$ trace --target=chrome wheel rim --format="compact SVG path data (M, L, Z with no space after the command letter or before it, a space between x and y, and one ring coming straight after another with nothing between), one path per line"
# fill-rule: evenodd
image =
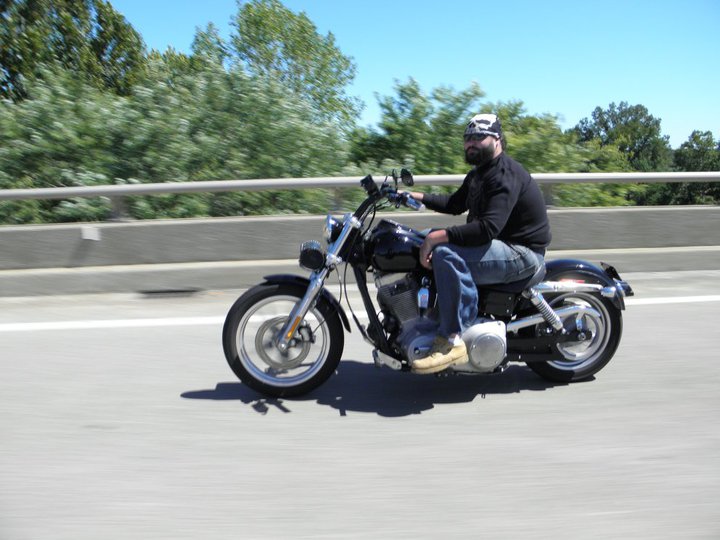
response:
M293 296L274 296L261 300L246 311L240 320L235 338L239 361L251 376L262 383L277 387L295 386L310 380L320 370L327 360L330 346L330 334L321 314L315 307L309 311L285 353L280 352L274 345L275 338L282 327L298 298Z
M590 338L584 341L559 343L557 347L563 356L565 360L547 362L558 370L575 371L588 366L600 359L610 339L611 329L609 325L610 317L604 303L595 296L583 293L568 293L552 299L548 302L553 308L565 305L578 305L591 308L600 314L600 318L593 313L586 313L564 319L565 327L570 330L581 329Z

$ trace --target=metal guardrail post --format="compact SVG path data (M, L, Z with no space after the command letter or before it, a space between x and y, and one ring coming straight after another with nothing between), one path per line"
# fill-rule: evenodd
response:
M549 184L540 184L540 188L544 198L545 204L548 208L549 207L555 206L555 201L554 188L553 184Z
M127 208L125 197L121 195L109 197L111 204L111 212L110 216L109 221L118 222L130 221L131 219L128 213Z
M340 188L332 188L332 212L340 212L342 209L342 196Z

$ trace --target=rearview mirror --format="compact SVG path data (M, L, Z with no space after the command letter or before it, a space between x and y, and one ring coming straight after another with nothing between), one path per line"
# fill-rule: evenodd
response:
M408 169L404 168L401 171L401 179L402 183L406 186L411 187L414 185L414 180L412 174Z

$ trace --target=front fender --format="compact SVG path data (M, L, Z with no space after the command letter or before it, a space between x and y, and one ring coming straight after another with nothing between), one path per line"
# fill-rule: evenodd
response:
M619 292L612 297L613 304L619 309L625 310L624 296L633 296L632 288L626 282L621 280L619 275L613 267L602 263L603 269L586 261L574 259L558 259L546 261L546 272L545 281L556 281L562 279L569 274L575 277L586 280L591 283L597 283L607 287L616 287Z
M298 285L307 288L310 282L308 278L302 276L290 274L275 274L262 277L267 284L277 284L288 283ZM320 293L323 299L327 301L338 313L345 328L348 332L351 332L349 321L340 303L327 289L323 288Z

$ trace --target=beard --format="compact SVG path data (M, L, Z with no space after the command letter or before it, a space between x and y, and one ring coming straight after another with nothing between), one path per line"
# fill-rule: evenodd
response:
M477 148L468 148L465 152L465 159L468 164L480 167L487 164L493 159L496 148L494 144Z

